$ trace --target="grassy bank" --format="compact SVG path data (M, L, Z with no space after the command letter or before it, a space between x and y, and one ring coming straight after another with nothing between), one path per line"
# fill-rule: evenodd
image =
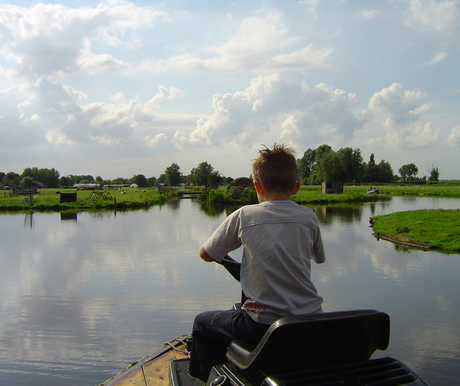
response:
M106 190L102 195L102 191L67 189L41 189L38 193L31 195L24 195L14 196L10 195L10 191L0 191L0 212L27 212L68 211L75 212L101 210L112 210L116 209L120 210L139 209L146 208L163 203L168 199L168 195L164 194L159 194L156 188L125 188L121 191L117 189ZM77 202L65 203L60 202L61 193L73 193L77 192Z
M398 239L404 242L413 242L422 246L431 247L442 250L460 252L460 210L448 210L438 209L436 210L418 210L414 211L398 212L387 215L378 216L373 219L373 229L381 236L393 236L387 238L398 243Z
M320 186L301 186L299 192L290 199L296 203L305 205L312 204L310 205L331 204L350 203L374 201L379 201L379 195L370 194L366 194L366 187L349 187L345 186L342 194L322 194Z
M449 182L444 182L421 184L390 184L380 185L370 184L369 186L374 186L380 190L380 194L402 196L428 196L448 198L460 198L460 182L456 181ZM352 186L344 188L347 189L362 191L367 191L368 186L362 186L350 187Z
M362 187L345 187L343 193L339 194L322 194L321 190L321 186L302 186L296 195L291 197L292 201L304 205L338 204L343 203L350 203L374 201L379 201L379 195L370 195L366 194L366 188ZM205 191L200 198L203 204L208 205L240 205L253 204L257 203L257 196L254 189L245 190L242 195L236 198L229 195L225 186L218 189L210 189Z

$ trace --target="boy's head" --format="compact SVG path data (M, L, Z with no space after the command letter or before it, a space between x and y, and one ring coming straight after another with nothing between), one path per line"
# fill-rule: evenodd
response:
M297 165L294 151L290 148L286 147L282 144L279 145L275 143L273 148L269 149L264 145L263 149L259 151L259 156L255 161L253 165L253 179L262 183L265 189L272 192L291 194L295 187L298 180Z

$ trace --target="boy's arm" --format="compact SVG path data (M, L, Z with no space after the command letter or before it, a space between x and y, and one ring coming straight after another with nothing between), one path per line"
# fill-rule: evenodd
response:
M241 242L238 237L239 225L239 215L241 208L231 214L224 220L200 249L199 255L204 261L209 262L215 261L220 262L229 252L234 250L241 246ZM208 252L212 253L212 257Z
M199 252L199 256L205 261L207 262L211 262L215 261L206 251L204 248L205 247L201 247Z

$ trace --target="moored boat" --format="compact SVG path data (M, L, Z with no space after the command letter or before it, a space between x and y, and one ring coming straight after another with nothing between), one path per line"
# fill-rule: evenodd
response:
M367 190L366 193L369 194L379 194L379 189L375 188L371 188Z

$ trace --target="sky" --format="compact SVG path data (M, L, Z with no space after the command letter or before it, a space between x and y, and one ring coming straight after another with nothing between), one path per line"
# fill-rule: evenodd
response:
M262 146L283 143L293 148L300 159L307 150L327 143L335 150L346 147L359 148L366 163L373 153L377 162L384 160L390 163L395 175L404 164L415 163L421 176L428 175L433 165L440 169L440 179L460 179L459 157L460 145L460 0L336 0L258 1L179 0L161 1L84 0L39 2L30 0L0 1L0 171L21 173L26 167L55 168L61 176L89 174L107 179L128 178L138 174L156 178L175 162L185 176L202 162L208 162L225 177L250 176L252 163Z

